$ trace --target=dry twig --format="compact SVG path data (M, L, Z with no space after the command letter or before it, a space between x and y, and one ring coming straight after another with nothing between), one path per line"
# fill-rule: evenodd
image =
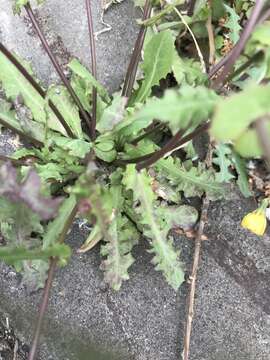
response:
M207 215L209 204L209 200L206 195L203 200L203 203L198 232L195 241L195 247L193 261L192 270L191 274L189 278L190 284L190 289L188 301L188 307L186 323L185 335L184 339L183 360L188 360L189 356L191 335L193 318L194 314L194 307L195 299L194 301L195 294L197 273L199 265L201 246L202 238L205 224L207 221Z
M49 301L49 296L53 281L55 271L57 267L58 258L51 258L46 284L43 293L42 299L39 310L37 321L35 327L34 337L28 358L28 360L35 360L37 355L38 348L44 317L46 313ZM76 215L77 211L77 204L71 212L69 216L59 237L58 242L63 243L68 232Z
M207 32L208 32L209 50L209 66L213 65L215 60L215 41L213 29L212 22L212 17L211 8L210 11L206 24ZM211 3L209 0L209 7L211 7Z
M192 324L194 315L195 294L197 273L199 266L201 248L201 244L203 240L204 236L203 234L205 225L207 221L207 216L209 205L209 199L206 193L203 200L203 201L200 219L198 231L195 240L195 245L191 275L189 276L189 280L190 288L188 300L188 308L187 315L185 332L184 341L184 347L182 357L183 360L187 360L189 359ZM207 167L210 167L212 163L212 149L210 143L206 161Z

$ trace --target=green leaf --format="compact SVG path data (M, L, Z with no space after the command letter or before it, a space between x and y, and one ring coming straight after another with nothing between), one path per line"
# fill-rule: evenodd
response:
M91 231L89 235L82 246L80 248L78 251L80 253L84 253L92 249L98 242L102 240L102 233L98 225L99 224L96 224Z
M213 0L211 3L212 17L214 20L218 20L225 15L225 11L224 2L221 0Z
M226 10L229 14L229 16L224 26L230 30L230 35L229 33L230 38L234 45L239 39L240 37L241 26L239 24L240 18L238 14L236 13L235 9L225 4L224 5L224 6Z
M143 24L145 26L151 26L162 20L162 18L169 14L173 11L174 7L180 5L184 3L184 1L182 0L177 0L170 4L165 4L164 8L149 19L143 21L139 21L139 24Z
M45 107L47 104L47 100L43 99L41 95L37 91L28 81L14 65L10 61L1 51L0 54L0 69L1 67L0 78L1 86L4 90L7 98L13 101L15 101L19 95L23 100L25 105L31 110L32 114L34 120L45 125L48 125L51 129L59 132L66 136L66 132L61 124L54 114L50 110L50 115L48 119L46 110L45 112Z
M75 196L71 194L68 198L64 200L59 209L59 212L57 218L56 218L47 225L46 231L43 237L43 249L45 249L55 244L59 239L60 235L65 227L67 222L71 215L74 210L76 203L76 198Z
M30 156L37 156L38 158L38 154L41 152L39 150L34 148L30 149L26 148L21 148L12 153L12 158L15 159L19 159L24 158Z
M213 158L213 163L219 166L220 170L216 175L216 180L219 182L230 182L230 180L234 178L230 170L231 165L232 167L232 162L230 158L231 152L231 151L230 147L224 144L221 143L217 145L214 154L217 156Z
M20 246L26 243L31 244L36 241L39 241L32 238L32 233L36 233L40 236L43 232L43 227L40 222L40 217L25 205L21 203L14 203L0 196L0 225L1 233L4 238L9 246Z
M9 60L1 51L0 53L0 66L1 70L0 75L0 79L2 86L5 91L7 98L8 98L14 101L20 95L22 96L26 106L27 106L31 109L34 119L42 123L46 123L46 114L44 110L45 101L35 89L25 78Z
M234 145L234 149L243 157L248 158L254 158L254 157L258 158L262 156L263 155L263 151L258 139L256 131L253 129L249 129L239 136L237 140L236 138ZM268 129L270 136L270 128L269 131Z
M269 21L266 22L256 27L254 31L252 32L251 39L252 41L256 41L264 45L269 47L270 45L270 32Z
M167 240L167 236L169 228L165 221L161 225L159 219L158 219L154 203L156 196L151 187L152 178L147 175L146 171L137 172L135 169L135 165L128 165L124 177L123 182L127 189L133 190L133 197L134 201L139 201L140 205L138 210L141 216L141 220L140 221L143 226L144 235L151 239L150 243L152 248L151 253L152 251L155 255L152 261L155 265L156 270L162 271L168 283L176 290L177 290L184 280L184 275L181 264L178 259L179 254L174 248L172 240Z
M114 212L114 217L109 227L110 238L105 245L101 247L101 252L102 256L106 256L106 258L102 263L101 267L105 272L105 281L115 290L119 290L123 280L129 280L128 268L133 264L134 260L131 254L131 251L134 245L138 243L139 238L139 234L134 226L125 216L121 215L121 205L123 200L122 195L122 186L112 186L110 190Z
M160 80L165 77L171 70L173 62L174 44L175 39L170 30L167 30L154 35L148 43L145 49L144 57L144 61L142 67L145 77L137 93L132 97L131 102L133 104L137 102L144 102L151 92L151 90L154 85L158 85Z
M30 0L13 0L14 2L13 8L14 14L19 14L21 13L21 9L30 2L28 1ZM41 4L46 0L36 0L37 4Z
M218 97L214 91L210 90L205 87L199 86L195 88L185 85L180 88L180 90L166 90L164 96L161 98L151 98L142 108L142 109L135 113L133 118L133 122L141 122L142 127L146 127L155 119L157 119L168 124L173 134L174 134L181 129L185 129L191 126L196 126L201 122L207 120L211 114L218 99Z
M200 14L200 13L205 11L207 8L207 0L197 0L194 5L194 7L193 16L196 20L201 17Z
M18 111L17 113L13 110L11 110L11 104L3 99L0 99L0 123L1 125L14 131L14 132L23 133L30 136L36 140L40 142L44 142L45 138L45 131L44 126L40 124L33 121L26 116L20 115ZM22 113L24 113L25 107L23 107Z
M157 174L157 179L162 183L164 178L169 182L171 186L174 186L174 189L180 191L184 191L186 197L200 196L205 192L208 194L209 198L213 200L224 197L226 193L226 187L222 184L216 181L214 170L206 169L204 164L199 163L197 167L193 166L187 169L180 163L179 159L175 159L171 156L159 160L152 165ZM128 144L125 148L125 154L124 159L130 159L150 153L159 149L159 147L151 141L145 139L136 146Z
M185 230L190 230L196 223L198 219L198 212L194 207L187 205L181 205L179 206L168 206L160 207L158 210L158 214L160 213L161 217L162 215L170 225L170 227L175 228L181 228Z
M100 238L100 234L106 242L106 245L102 247L101 252L106 258L102 264L102 267L105 271L105 279L116 291L120 288L122 281L128 279L128 268L134 262L130 252L137 237L137 232L127 219L123 217L121 213L124 199L121 194L122 190L119 177L117 172L112 175L111 179L112 187L102 186L98 184L95 178L97 169L94 163L89 163L86 173L81 176L71 191L79 198L79 209L81 204L83 208L84 204L90 210L84 211L83 216L91 223L93 223L93 215L95 220L95 234Z
M245 160L240 157L237 153L233 152L232 153L232 159L235 165L236 170L238 175L237 183L240 190L244 197L248 197L252 196L252 192L251 192L248 180L247 170L246 168L246 164Z
M73 59L68 65L68 67L72 70L73 74L73 78L72 79L75 83L79 84L77 81L76 83L76 77L80 78L80 85L81 89L83 90L84 96L79 96L85 100L83 102L85 105L86 110L88 110L89 102L89 95L90 97L92 91L92 87L95 87L97 90L97 92L103 100L104 99L108 104L110 101L110 97L107 91L93 76L86 67L83 66L77 59ZM80 89L78 95L81 94ZM77 88L75 85L75 92ZM74 75L77 76L74 78Z
M47 99L50 99L57 107L59 111L71 129L75 136L81 139L83 138L83 134L81 126L81 121L78 108L74 103L66 87L58 85L53 85L48 89L47 94ZM48 114L52 114L52 110L47 106ZM49 126L51 127L51 122L49 122Z
M7 124L6 127L10 127L16 130L23 131L17 119L16 120L16 115L14 110L11 110L11 104L6 101L2 99L0 99L0 118L4 123L3 125Z
M14 1L13 10L14 14L19 14L21 13L21 9L30 2L28 1L30 0L12 0Z
M22 274L22 285L25 285L28 290L28 291L32 292L44 287L44 285L48 276L49 264L48 260L24 260L26 261L22 261L14 262L14 266L16 270L16 271L20 271Z
M193 86L202 85L206 84L208 80L206 74L202 72L200 63L199 62L194 60L195 59L182 58L178 55L176 51L175 50L174 57L172 67L173 73L177 82L180 86L185 84Z
M59 165L51 162L49 162L49 163L41 165L39 164L35 164L35 169L42 180L43 182L48 181L53 179L57 181L61 181L64 179L63 178L59 170Z
M90 152L91 148L91 144L88 142L81 139L73 139L55 136L52 141L59 147L64 150L71 156L77 157L81 159L84 159L86 155Z
M99 136L95 143L93 148L97 157L106 162L111 162L115 160L117 156L117 150L116 152L114 141L108 136Z
M127 101L127 99L117 94L113 99L111 104L109 105L104 109L100 119L98 122L96 127L98 131L102 134L109 131L113 130L115 126L123 120L125 112L125 108Z
M178 162L171 157L160 160L153 165L158 171L169 179L171 183L177 186L178 191L183 191L187 197L201 196L205 191L209 198L213 200L224 197L225 193L225 187L219 183L215 179L215 174L212 170L207 170L203 164L199 164L198 167L193 167L187 170Z
M270 94L270 85L265 86L252 84L239 93L233 95L226 99L222 99L217 103L215 112L212 123L211 133L217 140L225 142L232 140L236 140L247 128L251 123L259 117L264 115L270 111L270 104L269 100Z
M70 247L64 244L54 244L44 249L28 249L24 247L14 247L0 246L0 259L4 260L7 264L12 265L16 265L16 263L20 261L39 260L47 260L52 257L58 257L61 264L66 263L69 259L71 255L71 251Z

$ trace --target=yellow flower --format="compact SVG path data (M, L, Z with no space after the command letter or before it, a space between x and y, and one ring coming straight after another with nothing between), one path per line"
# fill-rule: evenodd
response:
M263 199L262 205L256 210L252 212L247 214L243 219L241 223L241 226L256 234L260 236L264 235L267 224L267 222L265 212L267 207L269 203L269 199L265 199L264 201Z
M248 214L242 219L241 226L256 234L257 235L262 236L264 233L266 228L266 224L267 224L265 215L263 213L259 213L256 211L253 212Z

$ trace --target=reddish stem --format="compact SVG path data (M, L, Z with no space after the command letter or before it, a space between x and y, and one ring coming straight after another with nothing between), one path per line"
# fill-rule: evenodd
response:
M143 46L144 41L147 28L143 25L141 25L140 29L134 48L128 68L126 75L124 84L122 92L122 96L129 98L131 95L133 88L136 76L138 66L140 59L141 53ZM151 4L151 0L146 0L144 8L144 11L142 20L145 20L149 18L151 13L152 6Z
M75 103L78 107L82 116L84 119L90 131L91 127L91 121L89 116L87 113L84 109L79 99L62 70L56 58L51 50L45 37L38 23L31 7L29 3L27 3L24 7L39 37L41 42L49 57L56 71L63 82Z
M42 301L40 306L34 334L34 338L32 343L29 355L28 360L34 360L36 359L39 342L44 318L48 306L50 291L52 284L55 271L57 267L58 258L51 258L50 265L47 279L43 294ZM72 224L74 218L77 212L77 205L75 205L68 218L58 239L58 243L64 243L66 235Z
M218 90L226 81L227 76L229 75L236 61L240 55L246 44L246 43L255 27L257 23L262 10L265 4L265 0L257 0L247 24L244 29L241 35L239 40L235 46L232 50L230 55L225 63L222 71L215 80L212 85L212 88Z
M1 43L0 44L0 50L9 60L25 78L25 79L29 81L29 82L41 96L45 99L46 95L46 93L42 88L30 74L8 49ZM51 100L48 101L49 105L62 125L65 129L67 133L70 137L74 138L72 131L61 114L57 108Z
M28 358L28 360L35 360L36 358L39 341L44 317L47 310L50 292L54 275L57 265L57 258L55 258L51 260L49 269L48 276L44 290L42 301L39 310L38 319L36 325L34 337L31 348Z
M87 15L90 44L91 56L92 74L96 80L97 78L97 74L96 55L96 51L94 33L93 24L93 20L91 6L91 0L85 0ZM91 139L94 140L96 136L96 128L97 106L97 91L96 87L93 87L92 92L92 112L91 133Z

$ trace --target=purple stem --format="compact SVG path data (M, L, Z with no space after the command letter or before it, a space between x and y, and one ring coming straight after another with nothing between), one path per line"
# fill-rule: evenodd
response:
M143 25L141 25L140 29L134 48L128 68L122 92L122 96L129 98L131 95L133 88L136 76L138 66L144 41L147 28ZM146 0L145 6L144 7L144 11L142 20L145 20L149 18L151 13L152 6L151 4L151 0Z
M34 360L36 359L39 342L42 328L43 321L48 305L50 292L52 285L54 274L57 267L58 258L52 258L50 262L50 266L49 268L48 275L45 287L43 292L42 301L40 305L37 322L36 323L34 337L28 358L28 360ZM72 224L73 220L76 215L77 211L77 204L71 212L58 239L58 243L64 243L66 235Z
M92 74L96 80L97 78L97 74L96 55L96 51L94 34L93 23L92 13L91 6L91 0L85 0L87 15L90 44L91 56ZM96 128L97 106L97 91L96 87L93 87L92 92L92 112L91 133L91 139L94 140L96 136Z
M30 74L21 64L11 52L1 43L0 44L0 50L9 60L17 69L29 82L41 96L45 99L46 95L46 93L42 88ZM74 138L72 131L61 114L57 108L51 100L49 100L49 105L62 125L65 129L67 133L70 137Z
M36 358L38 347L41 332L43 320L45 314L47 310L50 292L54 275L57 265L57 258L53 258L50 263L49 272L48 271L48 276L44 290L42 301L40 306L39 311L38 319L36 325L34 337L31 348L28 358L28 360L35 360Z
M229 57L226 62L222 71L219 75L214 81L212 85L212 88L217 90L223 85L227 77L230 73L237 59L240 55L246 44L246 43L255 27L258 21L258 19L265 4L265 0L257 0L250 17L247 24L244 29L241 35L239 40L235 46L232 50Z
M84 119L90 131L91 127L91 121L89 116L85 110L84 109L79 99L62 70L54 55L51 50L45 37L38 23L31 7L29 3L27 3L24 7L39 37L41 42L49 57L56 71L66 87L72 98L78 107L82 116Z

